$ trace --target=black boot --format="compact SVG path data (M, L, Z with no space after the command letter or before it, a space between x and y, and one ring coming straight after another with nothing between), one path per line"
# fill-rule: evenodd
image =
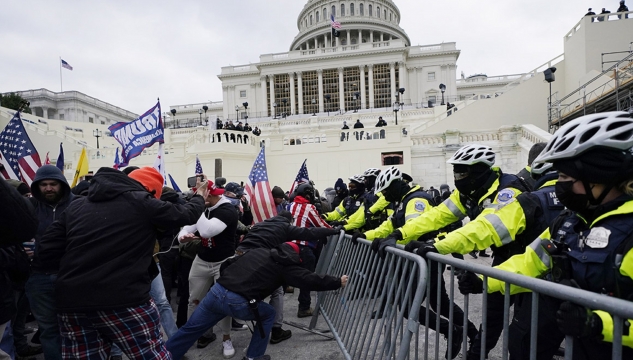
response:
M460 351L462 344L463 338L462 340L463 327L458 325L454 325L453 328L452 340L452 344L447 344L447 349L444 357L448 360L456 358ZM448 350L450 346L451 350L451 355L450 359L449 359L448 354ZM444 335L448 343L448 335L444 334Z

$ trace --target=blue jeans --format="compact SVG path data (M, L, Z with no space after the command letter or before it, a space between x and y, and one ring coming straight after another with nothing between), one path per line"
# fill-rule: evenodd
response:
M0 331L0 360L7 355L12 359L16 358L15 357L15 351L13 342L14 342L12 326L11 325L11 321L4 324L0 324L0 329L4 329L4 331Z
M153 281L151 282L150 295L157 307L160 315L160 323L168 338L171 338L178 330L175 320L173 310L166 297L166 294L159 267L159 275L155 277ZM113 344L111 354L111 356L121 356L122 352L116 344Z
M255 316L249 307L248 300L240 295L228 290L216 282L207 294L184 326L180 328L176 334L167 341L166 346L176 360L180 360L198 338L207 330L227 316L244 320L255 320ZM265 337L261 338L260 331L256 328L251 338L246 357L256 358L264 355L268 344L275 314L273 307L259 300L258 305L259 319L264 329Z
M55 304L54 291L54 284L57 276L56 274L32 273L26 284L26 292L31 306L31 310L37 321L40 332L40 339L44 355L46 360L62 360L61 349L61 339Z

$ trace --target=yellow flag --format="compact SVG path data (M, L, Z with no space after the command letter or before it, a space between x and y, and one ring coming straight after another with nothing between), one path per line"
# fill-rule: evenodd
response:
M89 170L88 160L85 148L83 148L80 157L78 161L77 167L71 187L75 187L80 177L84 176L88 174Z

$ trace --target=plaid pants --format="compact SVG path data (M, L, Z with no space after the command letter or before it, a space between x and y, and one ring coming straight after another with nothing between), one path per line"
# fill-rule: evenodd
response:
M154 302L150 299L150 302L136 307L122 309L81 313L58 313L62 343L62 358L67 359L91 359L106 360L110 353L112 344L116 344L129 359L160 359L171 360L172 356L166 349L160 334L159 314Z

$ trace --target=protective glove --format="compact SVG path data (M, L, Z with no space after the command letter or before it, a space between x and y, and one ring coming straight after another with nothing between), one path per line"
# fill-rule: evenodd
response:
M337 225L339 226L335 226L334 229L335 231L336 229L337 233L341 233L339 232L343 230L344 232L344 225Z
M460 292L465 295L470 294L478 294L483 292L483 280L473 273L468 271L464 271L461 275L458 276L458 287Z
M410 242L406 245L405 246L404 250L411 253L416 253L417 249L425 245L425 243L420 241L413 241L411 242Z
M396 242L402 238L401 231L397 230L393 232L387 237L380 239L381 238L375 239L372 243L372 251L377 252L379 256L383 259L386 257L386 250L385 252L386 247L396 247Z
M561 304L556 314L556 319L559 330L564 334L579 337L598 337L602 332L603 326L601 318L590 310L582 306L566 301Z
M348 223L344 220L340 220L342 221L333 221L329 222L330 226L335 227L342 226Z
M351 238L352 243L355 245L359 244L358 243L358 239L360 238L364 239L366 238L365 234L357 230L353 233L353 234Z
M439 253L437 249L434 245L434 240L429 240L431 241L424 242L422 246L417 249L416 254L426 259L426 255L429 253Z

